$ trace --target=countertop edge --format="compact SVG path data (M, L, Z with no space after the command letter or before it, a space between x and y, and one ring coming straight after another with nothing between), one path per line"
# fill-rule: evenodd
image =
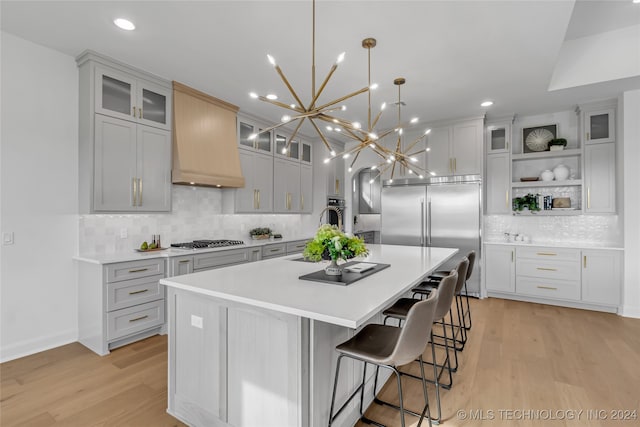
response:
M524 247L547 247L556 248L579 249L588 249L611 250L623 251L625 249L621 247L605 246L594 246L593 243L560 244L548 243L534 243L512 242L486 241L482 244L489 245L511 246Z

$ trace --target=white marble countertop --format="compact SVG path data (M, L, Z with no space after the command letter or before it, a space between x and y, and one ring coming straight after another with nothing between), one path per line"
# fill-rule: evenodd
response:
M569 248L574 249L596 249L619 250L623 250L623 248L590 242L587 243L583 242L568 242L564 243L550 242L532 242L528 243L520 242L491 241L484 241L484 245L503 245L514 246L537 247Z
M457 249L368 244L370 254L365 258L359 258L366 261L391 264L386 269L346 286L301 280L297 277L323 269L328 264L293 261L301 255L296 255L238 265L159 280L163 285L240 303L312 319L350 328L357 328L421 281L423 277L433 271L457 253Z
M291 238L255 240L247 239L244 245L229 246L216 248L206 248L194 250L190 249L169 248L165 250L146 252L138 252L133 249L129 251L105 254L85 254L74 256L73 260L97 264L107 264L145 259L158 258L166 258L179 256L192 255L204 253L246 248L250 247L263 246L271 244L284 243L311 239L313 237L299 237L295 238Z

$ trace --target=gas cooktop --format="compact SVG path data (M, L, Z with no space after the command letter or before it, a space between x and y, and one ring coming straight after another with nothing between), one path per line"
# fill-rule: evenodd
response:
M179 243L172 243L171 247L175 248L195 250L198 249L213 248L230 246L243 245L245 242L238 240L195 240L191 242Z

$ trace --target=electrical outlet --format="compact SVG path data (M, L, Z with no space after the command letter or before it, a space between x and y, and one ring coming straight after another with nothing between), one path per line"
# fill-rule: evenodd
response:
M203 329L203 318L195 315L191 315L191 325L194 327L201 329Z
M120 231L120 238L124 239L128 237L128 233L126 228L121 228Z
M2 235L2 244L5 245L13 245L14 243L14 233L12 232L3 232Z

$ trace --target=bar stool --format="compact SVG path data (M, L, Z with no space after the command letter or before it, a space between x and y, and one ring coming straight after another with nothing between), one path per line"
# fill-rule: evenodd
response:
M471 329L471 314L467 286L467 282L473 272L476 254L473 250L468 253L467 257L469 260L469 267L466 273L464 283L465 294L464 299L461 293L461 289L456 292L456 304L458 321L458 325L462 325L465 330L460 330L461 339L457 340L456 348L459 352L463 349L468 337L467 331ZM447 275L448 271L438 271L428 277L430 279L424 282L412 289L414 298L417 295L428 295L432 289L437 287L441 279ZM466 300L466 310L464 309L464 300ZM467 325L467 317L469 322Z
M408 411L404 410L400 372L397 368L413 361L417 358L422 362L422 355L426 348L430 337L430 329L424 326L432 324L438 300L438 296L434 292L428 299L419 301L408 311L404 327L400 328L392 326L376 324L367 325L353 337L335 348L339 352L330 408L328 426L330 427L332 423L358 392L360 392L360 410L361 418L364 422L380 424L363 416L363 397L367 363L389 369L395 373L397 379L401 425L405 427L404 413ZM333 412L342 357L347 357L364 362L363 377L362 382L359 386L335 414ZM425 405L420 416L418 427L427 415L430 427L432 425L424 369L421 362L421 373Z
M446 388L450 388L452 384L452 370L450 361L449 350L446 328L442 328L445 337L444 344L446 355L442 365L437 364L435 349L434 335L432 329L432 324L441 321L450 312L458 279L458 271L452 270L449 275L444 278L435 292L432 292L428 298L432 298L434 294L438 295L437 305L434 315L433 322L425 325L428 329L430 338L433 362L424 362L421 357L418 360L422 373L424 363L433 365L434 379L434 383L436 387L436 396L438 411L438 417L432 419L438 423L441 419L440 387ZM405 321L405 328L410 308L422 302L422 300L410 298L401 298L390 307L382 312L385 317L384 322L389 318L395 318L400 321ZM440 384L440 378L446 367L449 378L449 384ZM463 257L463 260L459 263L458 268L466 268L467 259ZM376 398L376 402L395 407L394 405ZM401 373L404 375L420 379L420 378L408 373ZM374 395L377 382L377 372L374 384ZM402 311L408 307L409 311ZM437 368L441 368L439 373Z

